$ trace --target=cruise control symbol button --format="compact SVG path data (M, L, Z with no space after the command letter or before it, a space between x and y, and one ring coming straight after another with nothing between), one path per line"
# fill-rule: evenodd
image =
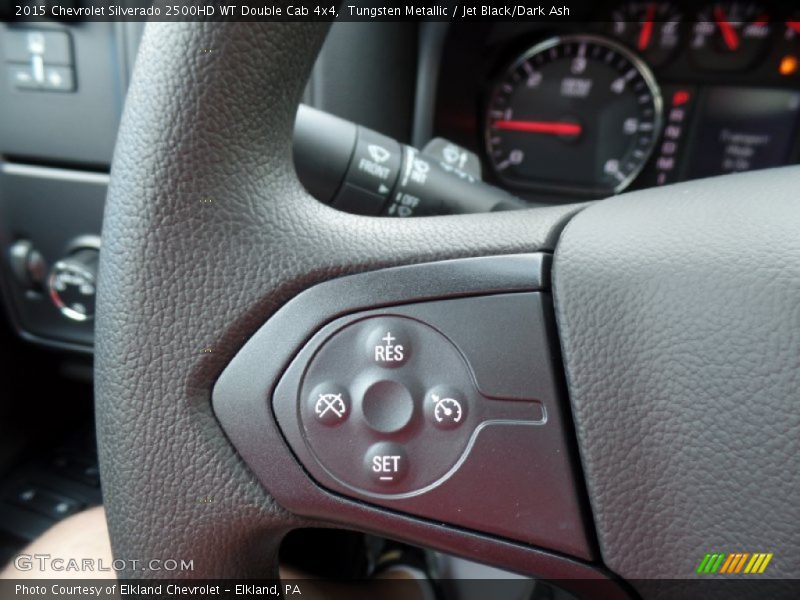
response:
M341 394L320 394L315 406L315 412L318 418L322 419L330 412L332 417L338 419L342 419L346 413L346 408Z
M445 430L454 429L462 425L466 419L468 408L463 395L448 386L437 386L428 392L425 399L424 412L436 428Z
M330 426L334 426L346 420L349 415L350 409L350 403L348 395L346 391L338 385L328 384L322 384L315 387L309 397L309 403L312 414L320 423Z
M436 422L445 425L451 423L455 425L461 422L463 415L463 410L460 402L456 399L447 397L443 398L436 394L432 394L432 399L435 403L434 410L434 418Z

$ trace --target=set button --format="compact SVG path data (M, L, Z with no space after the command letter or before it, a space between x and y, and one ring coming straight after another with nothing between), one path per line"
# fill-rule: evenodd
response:
M370 447L364 459L364 466L371 479L379 485L389 487L400 483L408 473L409 467L408 458L405 451L400 445L390 442L380 442Z

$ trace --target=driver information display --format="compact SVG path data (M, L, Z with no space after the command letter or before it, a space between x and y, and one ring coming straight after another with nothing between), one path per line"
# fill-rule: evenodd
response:
M771 167L786 164L793 145L800 102L800 92L791 90L734 88L710 88L705 95L697 133L694 140L689 178L697 178Z

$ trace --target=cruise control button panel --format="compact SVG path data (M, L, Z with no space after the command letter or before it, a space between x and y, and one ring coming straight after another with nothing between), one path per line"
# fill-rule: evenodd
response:
M404 512L559 550L577 556L591 556L582 525L584 521L564 422L562 390L550 348L554 340L549 295L532 292L439 300L366 310L337 318L314 333L289 364L273 392L271 401L279 426L298 460L319 485L333 492Z
M309 363L302 379L300 396L315 398L328 389L340 390L335 398L351 398L352 406L349 418L342 420L335 433L309 403L301 404L299 417L306 442L316 458L337 480L351 488L365 492L403 494L418 492L444 479L467 451L471 437L481 423L503 416L504 410L523 407L519 402L485 401L475 385L468 365L455 345L433 327L417 319L399 315L366 317L342 327L321 344ZM374 446L390 442L399 455L411 457L403 460L402 475L374 477L375 471L354 469L355 457L371 453ZM534 420L531 410L525 419Z

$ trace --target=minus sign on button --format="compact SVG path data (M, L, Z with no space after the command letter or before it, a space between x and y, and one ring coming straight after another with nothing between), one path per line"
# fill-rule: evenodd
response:
M381 476L380 479L382 481L392 481L393 479L393 477Z

